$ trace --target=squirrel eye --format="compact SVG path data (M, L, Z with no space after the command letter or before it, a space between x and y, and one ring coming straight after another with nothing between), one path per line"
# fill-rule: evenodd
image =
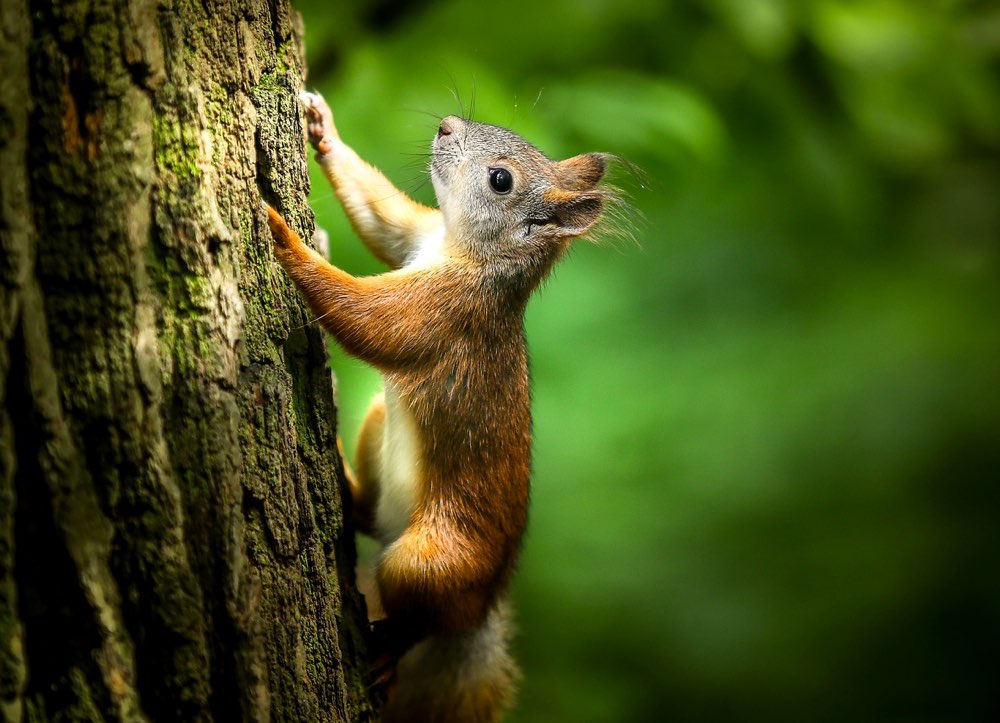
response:
M507 169L501 168L489 168L489 180L491 188L498 194L506 194L510 192L513 186L513 176Z

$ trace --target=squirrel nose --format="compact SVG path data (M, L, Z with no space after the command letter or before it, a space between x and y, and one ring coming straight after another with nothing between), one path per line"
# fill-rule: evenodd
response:
M454 131L453 122L451 118L444 118L439 127L437 135L440 137L451 135Z

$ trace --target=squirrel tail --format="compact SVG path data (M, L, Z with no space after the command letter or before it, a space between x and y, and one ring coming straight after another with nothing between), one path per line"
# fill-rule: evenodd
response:
M511 614L507 602L502 602L492 610L483 624L472 630L456 634L437 636L422 641L401 659L397 672L397 681L383 710L381 723L498 723L512 703L519 672L507 649L512 632Z

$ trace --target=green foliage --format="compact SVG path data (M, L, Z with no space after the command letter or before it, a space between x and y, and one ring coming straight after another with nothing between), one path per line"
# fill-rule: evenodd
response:
M460 112L514 128L555 157L593 149L618 153L645 170L638 180L622 172L617 180L633 194L638 243L580 244L528 309L535 391L536 457L531 527L514 593L522 632L517 644L526 675L518 721L790 720L984 720L996 714L1000 589L995 567L1000 466L1000 163L1000 13L992 3L954 0L714 0L654 3L633 0L479 3L455 0L439 3L302 4L314 85L328 96L345 139L421 201L434 202L423 168L437 116ZM356 274L381 271L351 233L328 186L315 172L311 205L331 235L333 259ZM336 349L343 431L348 446L378 381L374 375Z

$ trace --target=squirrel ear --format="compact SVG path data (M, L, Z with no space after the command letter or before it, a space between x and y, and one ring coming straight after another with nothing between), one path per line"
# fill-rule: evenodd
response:
M599 192L580 192L550 191L547 200L552 202L551 212L555 235L573 237L580 236L591 230L600 220L604 210L606 201L605 195Z
M577 191L588 190L594 188L604 175L606 168L606 163L603 153L586 153L555 163L559 185L564 188Z

